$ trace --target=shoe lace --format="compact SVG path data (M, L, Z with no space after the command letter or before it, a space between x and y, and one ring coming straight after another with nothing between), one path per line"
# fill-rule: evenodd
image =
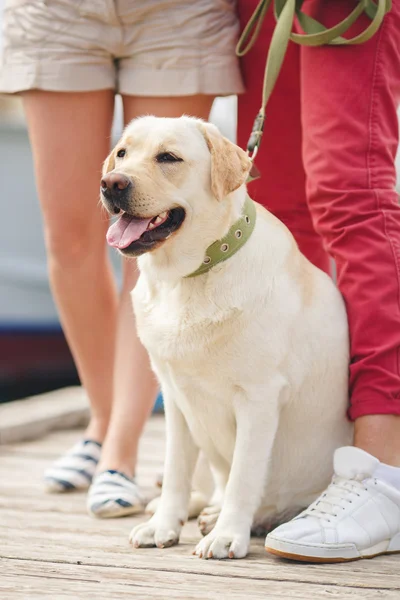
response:
M362 491L367 491L366 483L362 480L366 477L363 475L358 475L352 479L347 479L336 476L334 476L331 483L323 494L309 506L303 514L326 520L330 522L332 518L337 518L342 510L346 510L347 506L355 501L355 497L360 497Z

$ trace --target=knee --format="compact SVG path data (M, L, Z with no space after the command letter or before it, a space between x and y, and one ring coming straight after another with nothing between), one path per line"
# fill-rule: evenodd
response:
M45 225L45 241L48 259L49 263L52 268L57 268L68 269L82 266L85 262L104 255L106 247L105 234L105 227L99 226L99 223L87 222L76 219L64 222L57 222Z

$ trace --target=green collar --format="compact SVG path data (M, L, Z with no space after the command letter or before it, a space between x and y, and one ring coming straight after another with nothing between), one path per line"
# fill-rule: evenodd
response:
M194 272L186 276L188 278L194 277L205 273L218 264L226 260L232 256L246 243L254 229L256 218L256 209L255 204L248 195L243 206L242 216L234 223L225 237L215 242L207 248L206 253L201 266Z

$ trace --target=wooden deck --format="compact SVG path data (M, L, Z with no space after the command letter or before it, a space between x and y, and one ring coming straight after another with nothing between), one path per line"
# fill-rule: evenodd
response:
M251 554L245 560L216 562L200 560L190 553L199 536L195 523L186 524L180 546L164 550L154 549L133 550L128 543L128 533L138 517L100 521L86 515L84 494L54 495L43 494L41 484L42 471L80 436L78 431L58 431L36 441L0 446L0 598L8 600L59 599L92 599L109 600L131 598L219 599L321 599L400 599L400 556L380 557L373 560L325 566L290 563L267 556L263 549L263 540L253 540ZM150 490L162 467L164 430L162 417L152 417L142 441L138 476L142 484Z

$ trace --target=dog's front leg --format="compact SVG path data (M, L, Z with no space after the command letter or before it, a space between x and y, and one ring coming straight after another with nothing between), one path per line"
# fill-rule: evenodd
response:
M278 426L280 397L286 383L278 376L269 386L243 390L235 400L235 409L237 424L236 439L231 469L220 514L213 530L200 541L194 553L201 558L242 558L246 556L249 548L251 531L254 515L261 502L267 476L268 464Z
M130 535L130 541L134 547L151 547L155 546L162 548L178 543L181 530L184 523L187 519L192 477L198 454L198 449L194 442L184 417L172 398L163 389L166 421L166 453L165 466L161 498L155 513L148 522L139 525L133 528Z

